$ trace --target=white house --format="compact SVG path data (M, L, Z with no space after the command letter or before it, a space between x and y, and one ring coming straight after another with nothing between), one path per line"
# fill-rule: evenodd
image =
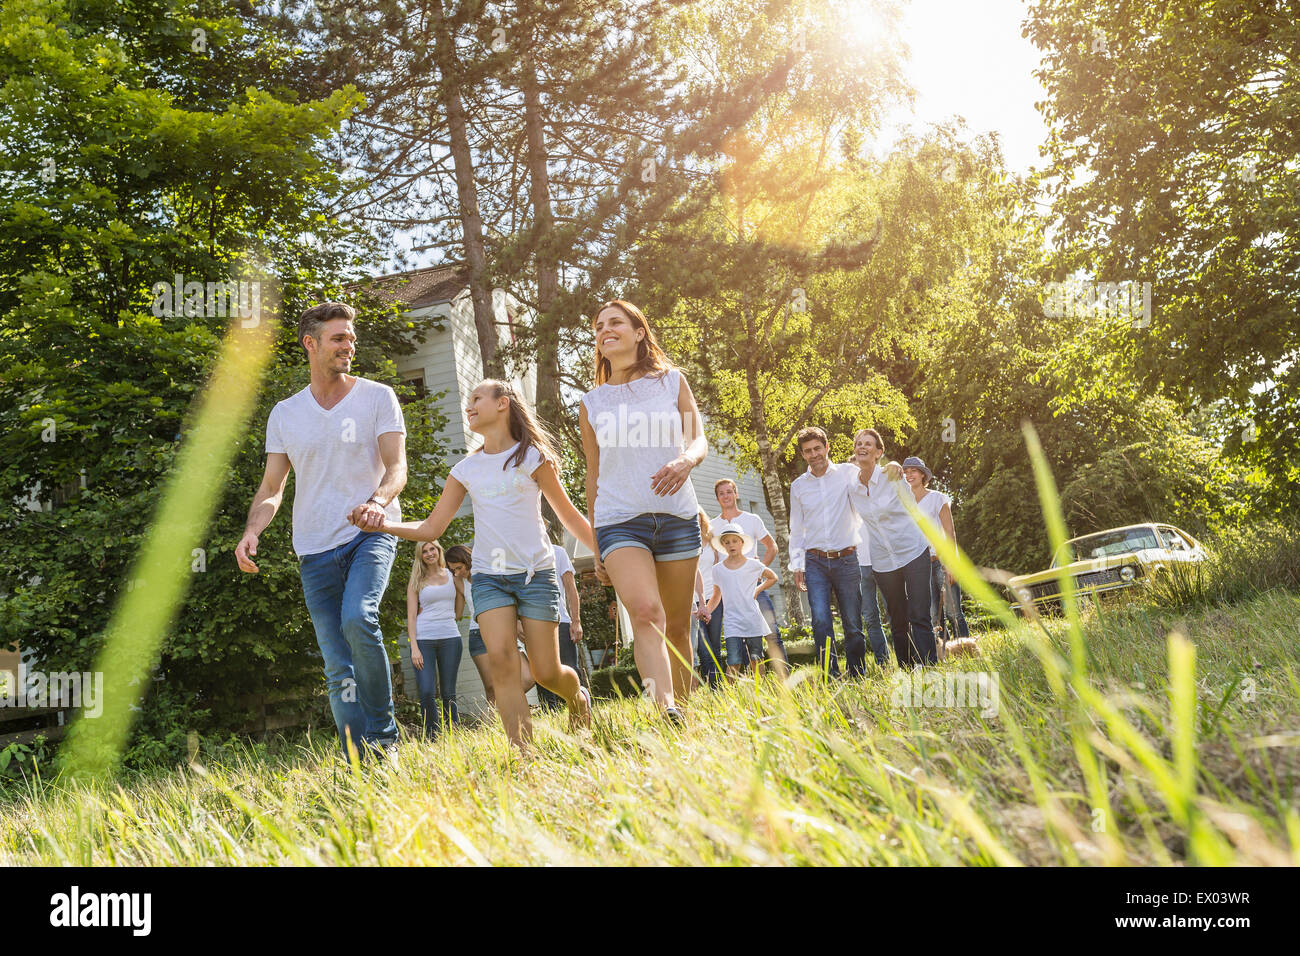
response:
M402 378L416 385L417 395L445 393L436 406L448 421L445 434L449 444L451 465L481 442L466 426L463 410L465 400L483 377L481 357L468 287L461 265L429 267L374 279L373 286L383 297L400 302L408 319L426 330L426 340L414 354L401 357L396 364ZM731 454L714 443L706 460L691 473L698 500L711 516L719 511L713 490L715 480L725 477L737 482L739 506L760 516L770 530L774 526L756 473L740 473ZM486 702L476 669L466 652L458 678L458 698L462 714L485 710ZM500 288L493 293L493 305L505 342L512 339L514 326L531 318L528 308ZM528 402L536 401L536 372L531 369L513 383ZM567 535L565 545L580 571L591 565L590 555ZM403 638L400 643L407 689L415 688L415 677L409 661L408 642ZM779 615L785 613L780 589L772 589ZM784 556L778 555L773 567L780 574ZM471 513L468 500L457 516ZM432 325L440 319L443 327L435 330ZM468 632L468 622L462 622L462 632Z

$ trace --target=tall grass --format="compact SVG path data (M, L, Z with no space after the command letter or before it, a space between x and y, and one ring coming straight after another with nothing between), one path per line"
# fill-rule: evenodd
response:
M527 758L513 753L496 723L404 745L398 765L352 770L340 764L333 739L309 740L271 759L241 757L167 773L126 786L103 779L58 781L0 804L0 863L145 864L962 864L1300 864L1300 736L1300 653L1294 636L1300 597L1277 590L1236 605L1183 615L1150 606L1080 609L1066 590L1063 619L1020 621L933 524L926 532L962 585L1004 626L981 637L981 654L906 673L872 670L865 679L826 682L804 667L786 683L744 681L690 697L687 728L674 730L642 699L618 700L599 706L592 730L572 736L559 729L563 716L538 718L535 748ZM999 688L996 712L944 698L943 680L974 671L986 674ZM1032 431L1027 436L1053 547L1065 536L1053 485ZM922 699L899 691L916 679L927 685Z
M1270 590L1300 592L1300 520L1260 522L1247 528L1227 529L1208 537L1204 542L1210 558L1203 563L1175 565L1155 579L1149 591L1150 601L1160 606L1187 610L1208 608L1246 600Z
M984 716L978 707L912 706L895 692L900 678L876 671L863 680L823 683L801 668L790 687L745 681L690 697L686 730L667 728L647 700L627 699L599 705L593 730L570 736L561 715L536 718L536 750L529 759L513 754L496 722L401 746L398 766L353 772L340 764L332 737L298 741L272 757L236 756L121 786L105 780L37 787L0 807L0 863L104 865L285 864L947 864L1300 863L1300 821L1294 805L1300 762L1294 736L1300 703L1292 625L1300 598L1271 594L1236 609L1233 623L1216 614L1180 622L1195 649L1196 676L1176 660L1171 679L1162 621L1133 618L1116 625L1089 612L1080 622L1094 684L1114 712L1082 717L1082 701L1058 693L1024 635L1000 631L986 637L981 659L946 662L921 673L944 675L975 669L998 675L1001 691L997 716ZM1057 620L1036 638L1065 661L1074 636ZM1244 621L1259 638L1246 649L1234 630ZM1253 694L1241 694L1243 674L1254 680ZM1130 731L1116 732L1115 713Z

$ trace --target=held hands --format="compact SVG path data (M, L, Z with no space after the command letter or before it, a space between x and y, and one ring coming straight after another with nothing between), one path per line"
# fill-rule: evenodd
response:
M240 569L247 573L259 573L260 568L250 559L257 554L258 535L246 530L235 550L235 558Z
M365 531L382 531L385 524L385 513L383 508L374 501L368 501L352 509L346 520Z
M691 460L684 456L679 456L663 466L651 477L652 489L657 496L665 496L673 494L681 488L688 479L694 464Z

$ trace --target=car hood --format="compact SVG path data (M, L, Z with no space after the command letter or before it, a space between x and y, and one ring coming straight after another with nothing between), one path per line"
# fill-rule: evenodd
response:
M1104 570L1126 564L1148 564L1163 557L1166 552L1162 549L1143 549L1133 552L1077 561L1064 567L1071 576ZM1012 587L1048 582L1060 575L1063 569L1058 568L1012 577L1008 583Z

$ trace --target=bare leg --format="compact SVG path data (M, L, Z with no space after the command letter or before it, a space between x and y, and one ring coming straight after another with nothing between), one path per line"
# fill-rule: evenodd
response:
M496 705L506 732L512 744L522 750L531 742L532 732L531 720L521 677L520 657L516 641L516 610L514 606L506 606L482 612L478 617L481 633L488 652L489 665L496 694Z
M564 699L568 706L572 719L585 724L588 713L587 699L580 693L581 684L577 672L560 661L557 623L523 618L526 645L533 672L538 684Z
M537 682L534 677L530 666L528 657L522 653L518 653L520 676L522 688L525 694L535 686Z
M627 546L612 551L604 561L604 565L621 602L627 610L632 622L634 659L647 691L660 708L675 707L673 680L665 638L666 622L664 608L660 598L654 560L650 552L642 548Z
M495 702L495 692L489 664L489 657L486 653L472 657L484 689L488 706L493 706Z
M784 681L788 676L789 670L784 658L782 649L773 634L765 638L768 651L769 667L775 674L779 680Z
M674 696L680 704L688 698L692 685L691 609L695 573L698 562L695 557L681 560L655 563L657 583L665 618L667 640L671 646L668 650Z

